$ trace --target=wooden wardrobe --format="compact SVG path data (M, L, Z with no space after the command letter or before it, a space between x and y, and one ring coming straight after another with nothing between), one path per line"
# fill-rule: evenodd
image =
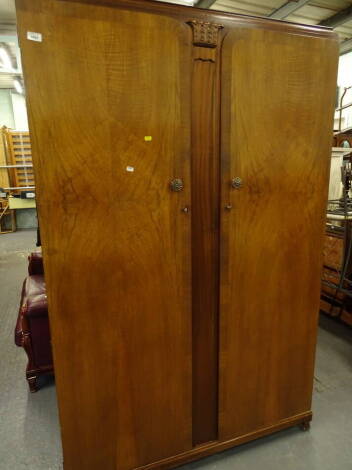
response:
M194 460L293 425L308 426L310 419L323 241L338 53L337 35L326 29L142 0L16 0L29 112L39 214L43 246L63 446L65 470L101 470L164 469Z

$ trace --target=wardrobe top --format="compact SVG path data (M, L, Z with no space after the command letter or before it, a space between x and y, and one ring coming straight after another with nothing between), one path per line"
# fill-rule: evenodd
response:
M208 22L220 22L224 28L228 28L236 26L243 27L255 27L280 31L285 31L292 34L326 37L333 39L338 40L338 35L329 28L321 26L313 26L273 19L218 11L214 10L209 10L169 3L160 2L152 0L57 0L58 2L77 3L90 5L105 6L148 12L158 14L162 14L181 19L190 20L198 20ZM35 8L35 1L28 2L27 0L16 0L17 5L20 9L23 5L26 10L29 4Z

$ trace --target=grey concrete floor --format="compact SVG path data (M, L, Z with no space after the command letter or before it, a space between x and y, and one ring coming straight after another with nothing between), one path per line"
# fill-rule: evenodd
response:
M352 470L352 329L322 316L320 321L313 408L314 418L310 432L302 432L296 427L185 466L181 470L280 470ZM29 394L24 376L26 357L24 351L14 345L13 336L22 282L26 274L27 253L35 248L36 231L30 230L0 236L0 446L0 470L62 470L62 457L54 380L43 380L42 388L37 394Z

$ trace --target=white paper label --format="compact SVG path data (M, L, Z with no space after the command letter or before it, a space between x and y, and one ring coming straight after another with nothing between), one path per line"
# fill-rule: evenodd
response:
M135 170L135 168L131 166L127 166L126 171L129 172L134 172Z
M27 39L33 41L38 42L42 42L42 34L37 32L32 32L28 31L27 34Z

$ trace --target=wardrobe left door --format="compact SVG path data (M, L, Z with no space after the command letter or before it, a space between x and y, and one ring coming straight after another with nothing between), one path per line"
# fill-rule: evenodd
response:
M109 7L98 1L85 3L57 0L17 0L17 11L28 101L40 225L42 238L63 445L65 470L124 470L135 468L186 451L192 447L191 252L191 220L187 209L190 205L190 136L191 46L189 26L175 18L153 13L153 4L143 8L129 10L123 1ZM171 188L174 178L180 181Z

